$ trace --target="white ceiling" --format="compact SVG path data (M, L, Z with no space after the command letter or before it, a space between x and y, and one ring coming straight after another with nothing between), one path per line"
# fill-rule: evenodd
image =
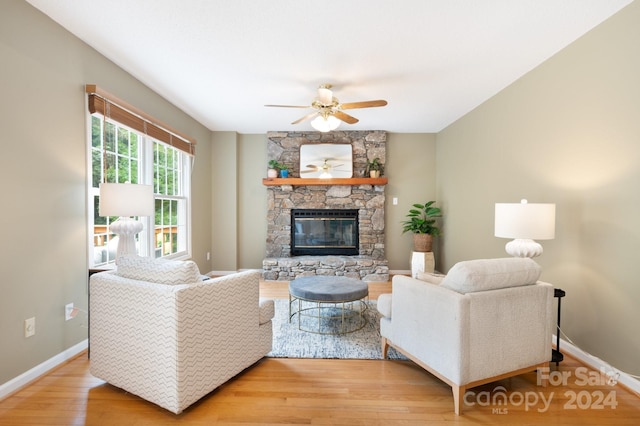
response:
M341 0L93 0L25 0L213 131L236 131L242 133L265 133L272 130L311 130L309 120L294 126L290 123L313 110L263 107L267 104L309 105L321 83L332 83L335 96L343 103L385 98L389 103L386 107L350 110L361 121L354 125L342 124L339 129L359 130L378 129L393 132L438 132L498 92L631 2L626 0Z

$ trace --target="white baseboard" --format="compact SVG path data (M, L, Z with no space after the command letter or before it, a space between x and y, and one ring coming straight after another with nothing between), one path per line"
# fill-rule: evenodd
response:
M87 339L71 347L18 376L1 385L0 386L0 400L1 400L27 385L60 365L76 356L88 347L88 341Z
M608 373L619 373L618 383L624 386L631 391L635 392L640 398L640 381L621 371L613 367L604 361L586 352L561 338L560 341L560 352L571 356L597 371L603 370ZM554 334L553 339L554 345L556 341L556 337Z

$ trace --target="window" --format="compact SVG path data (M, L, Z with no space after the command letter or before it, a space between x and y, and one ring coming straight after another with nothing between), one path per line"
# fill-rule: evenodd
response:
M89 250L89 266L94 267L104 266L115 261L117 242L117 235L109 231L109 226L118 217L101 217L98 212L100 183L126 183L153 184L155 203L155 217L141 217L137 219L144 224L143 231L136 235L137 252L142 256L179 258L190 256L190 185L191 155L176 146L172 146L109 117L110 108L92 108L90 98L90 127L91 131L89 149L90 166L89 181L89 233L90 237Z
M184 161L186 156L176 149L154 141L153 148L153 181L156 204L154 247L156 257L166 256L184 252L187 244L187 199L184 195L185 170L188 163Z

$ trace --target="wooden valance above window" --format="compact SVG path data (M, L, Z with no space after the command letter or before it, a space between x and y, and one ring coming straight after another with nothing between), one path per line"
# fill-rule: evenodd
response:
M195 155L195 150L196 140L173 129L167 125L99 88L95 85L87 84L84 89L88 95L88 106L90 113L99 113L110 119L122 124L185 152L190 155Z

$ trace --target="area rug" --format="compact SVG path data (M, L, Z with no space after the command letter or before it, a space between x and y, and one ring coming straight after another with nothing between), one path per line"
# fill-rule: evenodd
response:
M275 299L275 315L273 321L273 350L266 356L277 358L313 358L336 359L382 359L382 354L380 342L381 338L379 330L380 315L377 310L375 301L368 301L368 308L365 312L366 324L362 329L350 333L335 335L316 334L298 329L298 322L295 316L290 323L288 319L289 313L288 300L282 299ZM390 347L388 354L388 359L407 359Z

